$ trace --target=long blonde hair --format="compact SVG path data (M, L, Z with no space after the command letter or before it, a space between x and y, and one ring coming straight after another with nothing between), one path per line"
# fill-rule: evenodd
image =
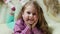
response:
M35 5L33 6L37 9L39 18L38 20L38 24L37 22L36 27L41 30L42 30L43 34L49 34L48 27L48 26L43 15L43 13L42 9L38 4L36 1L30 1L26 3L22 8L19 14L18 15L17 20L18 20L22 18L23 20L22 15L22 14L27 6L32 5L30 4Z

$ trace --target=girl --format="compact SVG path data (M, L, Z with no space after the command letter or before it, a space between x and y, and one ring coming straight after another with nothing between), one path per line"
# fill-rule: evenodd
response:
M42 9L41 8L36 1L31 1L27 2L22 8L21 11L18 16L17 19L14 29L14 34L49 34L47 24L44 18Z

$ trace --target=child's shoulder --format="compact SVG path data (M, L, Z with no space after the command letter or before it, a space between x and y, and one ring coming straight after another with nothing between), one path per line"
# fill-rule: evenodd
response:
M25 27L22 19L20 19L16 21L15 26L15 27L19 27L22 31Z
M20 19L16 21L16 24L23 24L23 20L21 19Z

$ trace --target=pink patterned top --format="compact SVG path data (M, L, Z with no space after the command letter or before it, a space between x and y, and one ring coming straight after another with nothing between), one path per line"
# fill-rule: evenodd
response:
M28 26L27 27L25 23L24 23L22 19L21 19L17 21L14 28L14 34L32 34L33 31L33 34L42 34L41 30L38 30L37 27L36 27L31 30L30 30Z

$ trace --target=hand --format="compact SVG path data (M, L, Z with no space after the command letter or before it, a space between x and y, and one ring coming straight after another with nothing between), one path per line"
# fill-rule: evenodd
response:
M36 21L33 25L32 23L32 29L36 26L37 22Z
M31 29L32 27L33 26L28 23L25 24Z

